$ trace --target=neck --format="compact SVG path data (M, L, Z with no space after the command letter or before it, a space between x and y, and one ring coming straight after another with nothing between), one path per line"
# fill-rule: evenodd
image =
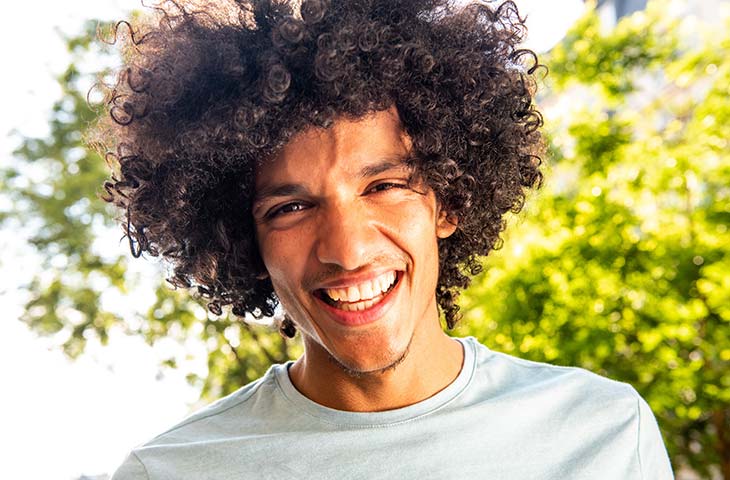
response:
M372 412L390 410L414 404L433 396L454 381L461 370L464 356L462 346L443 332L437 319L422 329L416 329L406 355L396 364L382 371L354 374L341 365L317 343L304 336L305 353L291 368L289 373L293 384L302 394L321 405L339 410L359 412Z

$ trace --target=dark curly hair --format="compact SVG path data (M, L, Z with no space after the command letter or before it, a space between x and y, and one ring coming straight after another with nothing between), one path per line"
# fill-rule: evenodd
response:
M171 284L180 287L195 287L213 313L220 314L224 305L231 305L233 315L273 316L278 301L259 254L251 211L255 168L297 133L311 126L328 127L338 117L356 118L395 106L412 144L413 169L432 189L450 218L459 219L456 233L439 243L440 274L435 294L450 329L458 319L457 295L481 269L480 257L500 246L506 211L520 212L527 190L541 185L542 117L532 104L538 60L532 51L517 48L526 31L514 2L480 2L463 6L448 0L303 0L233 0L184 4L174 0L155 8L154 21L138 30L121 21L115 33L126 30L125 64L113 85L106 87L109 116L97 128L113 174L104 185L104 199L123 209L123 225L133 255L162 255L172 266ZM290 323L282 331L294 335Z

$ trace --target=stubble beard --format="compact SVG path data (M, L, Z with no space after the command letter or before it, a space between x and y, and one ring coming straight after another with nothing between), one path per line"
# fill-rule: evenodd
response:
M329 360L338 367L349 377L355 379L360 379L373 378L394 370L405 360L409 353L411 344L413 340L413 336L412 334L406 347L396 359L386 366L378 369L366 371L361 370L357 370L344 364L328 351L326 350Z

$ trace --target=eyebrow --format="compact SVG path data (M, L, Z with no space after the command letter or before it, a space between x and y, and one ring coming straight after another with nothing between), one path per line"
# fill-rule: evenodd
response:
M407 155L399 155L396 156L385 158L376 163L363 167L358 174L358 177L362 179L378 175L393 169L404 167L406 167L405 162Z
M302 186L298 184L289 183L287 184L282 184L264 187L260 191L256 192L254 199L254 204L259 203L263 200L270 197L291 196L299 195L306 192L306 189Z

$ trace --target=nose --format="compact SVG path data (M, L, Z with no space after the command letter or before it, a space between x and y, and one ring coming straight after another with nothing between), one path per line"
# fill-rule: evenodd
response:
M351 271L370 263L377 245L375 229L366 212L356 204L350 203L346 205L342 203L336 203L320 209L317 227L318 231L315 252L318 260L324 264L334 264L345 270Z

